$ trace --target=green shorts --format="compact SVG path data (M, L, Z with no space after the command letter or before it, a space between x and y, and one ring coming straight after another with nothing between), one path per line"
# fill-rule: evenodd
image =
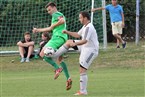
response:
M51 47L56 50L60 48L66 41L63 37L57 36L52 36L52 37L45 46L46 47Z

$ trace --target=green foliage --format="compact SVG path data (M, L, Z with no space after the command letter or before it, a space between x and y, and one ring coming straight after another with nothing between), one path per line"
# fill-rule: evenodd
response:
M1 23L0 26L0 33L1 35L0 40L3 46L6 45L10 46L15 45L18 40L22 39L23 35L23 33L27 31L31 32L32 28L36 25L38 24L42 27L46 25L46 21L43 21L42 19L47 13L46 12L43 7L47 3L43 2L31 2L27 0L28 1L22 2L23 1L19 2L14 0L15 1L1 1L0 4L1 2L0 7L1 5L0 12L1 13L0 18ZM39 17L38 19L36 14L40 11L38 10L42 10L41 13L37 14L39 15ZM13 41L14 42L9 42L9 41Z
M45 8L45 6L49 1L53 1L56 2L59 11L60 11L66 16L67 20L67 29L73 31L78 31L81 27L82 26L79 22L78 17L79 12L82 11L90 11L91 7L91 3L90 0L40 0L0 0L0 46L7 46L5 47L17 45L15 43L23 38L23 34L26 30L32 33L32 28L35 27L46 27L50 25L51 17L47 12ZM130 40L132 36L134 41L135 33L136 11L136 5L135 0L118 0L119 2L123 7L125 15L125 21L126 27L125 25L123 36L124 36L126 40L128 36ZM93 22L96 28L99 38L100 43L103 39L102 22L102 13L103 12L99 11L98 12L94 14L94 22ZM145 36L145 26L144 21L145 23L145 2L144 0L140 0L140 35L143 39ZM111 32L111 28L110 21L108 13L107 14L107 25L108 39L113 39L113 37L108 36ZM94 7L98 7L102 6L101 1L103 0L95 0L95 2ZM40 40L40 34L38 35L32 35L33 39L38 43ZM106 0L107 4L111 3L111 0Z

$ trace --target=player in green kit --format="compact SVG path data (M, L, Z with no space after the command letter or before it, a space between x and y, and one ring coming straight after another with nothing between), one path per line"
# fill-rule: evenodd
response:
M40 32L48 32L52 31L52 36L50 40L48 42L44 47L40 53L40 56L47 62L52 65L55 69L55 74L54 79L57 79L59 75L63 70L64 72L64 73L67 79L66 88L66 90L69 90L71 88L72 82L72 81L68 72L68 70L66 64L62 61L60 61L60 63L61 67L59 67L57 63L50 57L45 56L44 52L45 48L50 47L54 49L55 50L59 49L59 47L61 47L68 39L68 38L67 34L62 33L63 30L66 30L66 26L65 17L62 13L57 11L56 4L51 2L47 4L46 7L47 10L50 15L52 15L51 26L46 28L33 28L33 33ZM57 59L59 60L63 59L62 58L62 56Z

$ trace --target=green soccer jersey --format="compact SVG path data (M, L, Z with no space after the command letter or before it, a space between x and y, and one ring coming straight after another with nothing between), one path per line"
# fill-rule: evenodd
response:
M53 36L58 36L63 37L66 41L68 38L67 34L62 33L63 30L66 30L66 23L62 24L58 26L56 26L53 30ZM58 22L59 18L63 17L65 20L65 17L62 13L58 12L56 12L52 14L52 19L51 24L54 24Z

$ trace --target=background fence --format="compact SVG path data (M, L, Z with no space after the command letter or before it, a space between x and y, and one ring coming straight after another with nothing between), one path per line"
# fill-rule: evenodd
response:
M51 17L48 13L45 8L45 5L50 1L55 1L55 2L57 5L58 10L63 13L66 17L67 27L68 30L74 31L78 31L82 26L79 21L79 20L78 16L80 11L90 11L91 9L91 4L90 0L0 0L0 49L1 51L10 50L8 51L16 50L18 49L16 45L16 44L18 41L23 39L23 36L24 32L29 31L31 34L32 32L33 27L39 27L41 28L50 26L51 18ZM97 29L97 31L99 36L99 40L102 41L103 38L102 33L102 14L100 11L96 16L95 14L94 24ZM35 42L36 45L39 44L39 43L41 39L41 34L32 34L32 38ZM94 2L95 7L100 6L102 5L101 0L97 0Z
M23 38L23 33L27 31L31 32L32 33L32 28L35 27L46 27L50 25L51 16L49 15L48 14L45 8L45 6L49 1L53 1L56 2L59 11L61 11L66 16L67 20L67 29L73 31L78 31L78 29L80 29L82 25L80 24L78 19L78 15L80 11L90 11L91 7L91 0L0 0L0 51L14 51L18 50L16 43ZM125 17L125 27L123 30L123 38L127 41L135 41L135 37L136 13L136 0L118 0L119 4L123 6ZM140 40L145 40L145 2L144 0L140 0L140 29ZM102 11L99 11L95 13L94 14L93 22L96 28L99 37L99 41L102 42L103 40L102 19ZM108 12L107 13L107 36L108 42L114 42L116 41L114 37L112 35L110 20ZM36 45L38 44L41 39L41 34L32 34L32 39L34 40ZM102 5L102 0L94 0L94 7L101 7ZM111 1L111 0L106 0L106 5L112 2Z

